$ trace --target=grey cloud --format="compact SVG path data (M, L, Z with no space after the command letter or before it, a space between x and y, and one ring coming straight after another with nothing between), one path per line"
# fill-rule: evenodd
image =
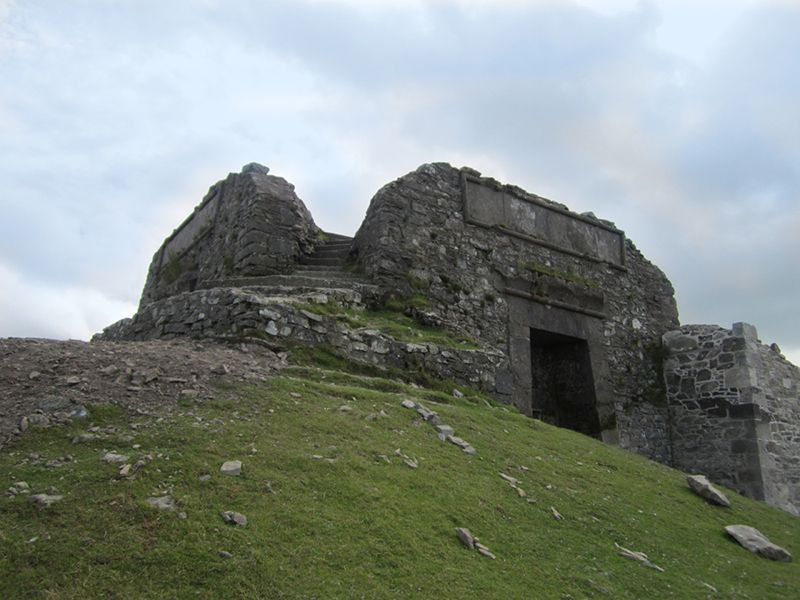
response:
M213 2L27 3L7 15L0 50L0 178L4 183L0 245L3 263L29 280L96 290L111 299L135 302L152 252L218 178L255 159L294 182L320 223L351 234L361 221L369 198L382 184L426 161L445 160L471 165L497 177L616 222L675 281L683 316L727 324L750 319L766 337L800 340L800 325L786 324L787 308L798 298L797 205L800 125L798 11L787 5L761 5L709 65L692 66L655 48L653 36L659 21L657 3L640 3L636 10L606 17L572 3L497 4L417 3L376 7L293 0Z

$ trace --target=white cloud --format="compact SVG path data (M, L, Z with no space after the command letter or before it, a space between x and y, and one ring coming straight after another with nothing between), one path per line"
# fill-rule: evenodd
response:
M83 287L50 285L32 282L0 264L0 329L4 337L44 337L58 339L79 339L88 340L91 336L117 320L132 315L136 307L133 303L117 301L104 295L96 289Z

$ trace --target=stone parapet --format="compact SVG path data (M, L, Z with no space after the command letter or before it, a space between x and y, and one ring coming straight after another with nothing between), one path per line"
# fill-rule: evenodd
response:
M253 336L276 344L293 341L311 345L328 344L335 347L345 356L363 363L412 372L425 371L438 378L480 390L502 402L508 403L509 393L504 387L503 375L507 370L507 358L502 352L445 347L430 343L411 343L400 341L374 330L353 330L342 324L336 317L316 314L303 308L313 304L322 304L333 300L350 307L362 306L362 295L356 290L333 289L291 294L286 289L281 296L270 295L274 290L254 288L217 288L184 293L146 305L133 318L121 320L94 337L105 341L171 339L189 336L206 337Z

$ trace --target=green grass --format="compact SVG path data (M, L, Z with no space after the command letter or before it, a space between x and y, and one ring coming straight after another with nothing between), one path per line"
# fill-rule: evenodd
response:
M571 268L567 271L562 271L551 266L535 261L530 261L522 264L521 269L552 276L568 281L581 284L591 288L598 288L597 282L589 278L580 276Z
M397 310L368 310L344 309L340 303L334 300L319 304L302 305L302 309L315 314L335 317L342 323L352 330L375 330L392 337L397 341L412 343L433 343L442 347L454 347L464 349L480 349L480 345L468 336L437 328L423 325L414 319L399 312L405 305ZM406 302L418 307L415 303L419 304L419 298L415 296Z
M95 427L115 426L107 438L73 445L70 438L87 429L87 422L32 432L0 454L0 483L4 488L25 480L36 494L53 486L66 498L44 510L16 497L0 499L0 596L4 598L544 598L796 598L800 583L799 565L771 562L750 553L725 537L724 525L746 523L797 555L800 519L730 493L732 508L712 507L689 492L680 473L586 437L470 400L434 405L430 399L449 397L387 379L305 365L292 368L263 385L221 385L211 401L189 402L171 417L137 416L116 407L90 407ZM407 397L421 398L479 452L474 457L438 440L433 429L400 403ZM132 480L115 480L118 467L98 460L109 450L154 457ZM498 557L494 562L466 549L456 538L455 527L468 527ZM645 553L664 573L618 556L614 543ZM146 498L170 489L178 509L160 512L146 504ZM41 453L46 460L69 454L73 459L57 469L31 465L30 453ZM218 514L227 509L247 515L246 527L227 526ZM220 475L221 463L235 459L244 461L241 477ZM522 499L497 473L514 476L528 496ZM418 461L419 469L408 468L395 450ZM554 520L550 507L564 515L564 521Z

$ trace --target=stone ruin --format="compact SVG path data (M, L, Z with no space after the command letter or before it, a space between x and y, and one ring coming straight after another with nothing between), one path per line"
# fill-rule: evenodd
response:
M475 388L526 415L594 437L690 473L700 473L740 493L800 515L800 372L775 349L760 345L754 327L739 323L730 330L709 326L680 326L673 288L664 273L645 258L615 224L488 178L469 168L458 169L443 163L427 164L383 187L374 197L354 239L321 231L290 183L254 163L214 185L193 213L166 239L153 258L137 314L110 326L96 337L108 340L152 340L188 336L224 338L250 336L277 343L329 344L346 357L383 367L424 372ZM334 301L354 310L392 306L425 324L447 329L476 339L481 349L402 342L380 332L349 327L336 318L309 311L309 305Z

